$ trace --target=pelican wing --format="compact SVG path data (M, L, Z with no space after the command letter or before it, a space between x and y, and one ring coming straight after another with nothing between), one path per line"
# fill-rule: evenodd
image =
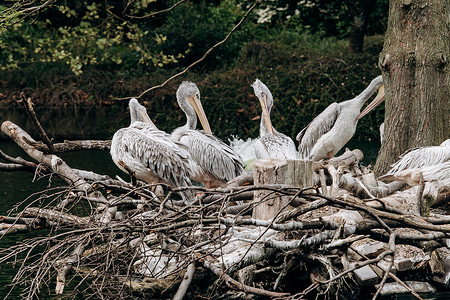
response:
M189 152L193 160L203 169L210 174L219 179L227 182L244 172L244 163L237 153L235 153L233 149L218 138L212 135L204 133L203 131L191 130L185 130L180 137L180 141L189 146Z
M152 130L149 128L146 130L131 130L122 136L122 143L125 144L130 155L143 164L146 168L150 169L153 173L168 183L173 186L184 186L191 185L190 181L187 175L189 153L184 149L180 147L180 143L173 142L169 135L164 132L157 129Z
M296 152L295 145L292 139L281 133L277 132L275 135L267 134L260 138L255 144L255 154L258 159L270 158L291 159L296 159Z
M320 138L322 136L330 130L333 126L340 113L341 109L338 103L334 102L327 107L324 111L313 119L304 129L300 131L296 138L297 141L299 141L299 152L301 157L306 159L309 158L311 150Z
M385 174L388 175L395 173L406 169L419 168L426 166L430 166L444 163L450 160L450 147L430 146L428 147L414 148L407 151L401 155L399 160L394 164L392 165L392 169Z
M421 168L422 173L425 181L444 180L450 179L450 160L444 163L431 166L425 166Z

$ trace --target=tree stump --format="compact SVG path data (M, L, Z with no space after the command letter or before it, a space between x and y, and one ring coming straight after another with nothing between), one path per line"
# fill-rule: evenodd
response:
M303 188L313 186L313 162L310 160L295 160L273 159L263 159L255 161L253 174L255 185L263 185L267 184L274 185L286 185ZM269 195L272 191L255 191L254 199L261 202L253 209L253 218L257 219L266 220L274 218L288 203L290 197L282 196Z

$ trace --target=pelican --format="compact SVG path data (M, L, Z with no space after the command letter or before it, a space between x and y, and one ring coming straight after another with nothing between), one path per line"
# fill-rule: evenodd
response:
M450 179L450 160L443 163L432 165L426 165L419 168L411 168L400 170L391 174L387 174L379 177L378 180L393 180L402 182L406 183L410 186L419 185L422 178L424 182L425 181L439 181L443 180Z
M237 153L229 146L212 134L209 124L200 101L200 91L194 82L183 81L179 87L176 94L177 100L180 107L186 115L187 123L173 131L172 136L175 140L179 141L187 145L192 159L191 179L203 183L208 188L223 186L229 181L236 177L244 173L244 163ZM197 120L197 115L204 130L205 131L196 130Z
M351 138L355 134L357 121L364 115L374 108L384 100L384 89L382 77L381 75L374 79L363 92L353 99L338 103L335 102L329 105L322 113L317 116L298 134L296 138L299 142L299 150L301 158L316 160L332 158ZM378 94L375 98L360 115L360 111L365 102L378 90Z
M146 111L145 107L139 104L134 97L129 102L131 122L129 127L119 129L113 136L110 153L113 161L121 170L127 173L132 172L136 178L140 179L150 184L166 183L172 187L188 186L192 185L189 177L190 157L185 145L172 140L170 135L158 129L151 120ZM192 194L185 192L180 194L185 201Z
M271 109L273 105L273 97L267 86L258 79L251 85L255 94L259 100L262 108L262 113L260 127L260 138L254 143L256 159L272 158L291 159L296 159L296 149L293 140L289 137L277 131L272 125L270 117Z
M429 146L410 149L401 155L399 160L391 166L392 168L384 175L377 178L380 180L394 180L403 181L398 178L411 176L408 173L414 174L419 168L419 170L425 167L436 167L429 169L424 169L426 174L436 173L436 176L444 176L446 168L440 169L450 161L450 139L448 139L442 143L438 146ZM411 183L417 180L416 179L412 179ZM432 174L427 177L433 178Z

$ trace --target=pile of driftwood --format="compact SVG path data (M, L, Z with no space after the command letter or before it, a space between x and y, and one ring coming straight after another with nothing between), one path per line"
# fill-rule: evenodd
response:
M253 172L232 181L225 187L212 190L197 186L175 188L164 186L165 196L156 196L152 191L154 187L140 182L133 184L88 171L70 168L56 153L84 149L108 149L108 142L91 141L52 143L41 127L42 142L37 142L16 124L5 120L0 129L19 145L35 162L9 156L0 151L2 161L0 168L5 171L29 171L41 176L52 174L59 176L66 184L44 190L20 205L25 209L12 209L8 216L1 216L0 236L33 231L41 233L0 251L0 263L11 263L18 271L10 286L19 289L30 299L40 294L43 287L51 286L58 295L69 285L73 296L80 293L101 298L140 296L148 298L190 299L203 297L211 299L267 298L294 299L328 297L345 299L361 296L376 298L381 294L404 292L411 293L420 299L419 293L445 289L449 286L450 270L449 240L450 218L443 210L430 212L430 202L444 204L449 191L423 185L394 193L405 185L397 182L385 184L376 181L370 168L360 168L361 150L347 151L341 156L326 162L315 163L300 161L301 168L312 173L301 186L292 185L290 172L298 172L298 161L257 161ZM188 205L177 193L187 189L195 190L197 195Z

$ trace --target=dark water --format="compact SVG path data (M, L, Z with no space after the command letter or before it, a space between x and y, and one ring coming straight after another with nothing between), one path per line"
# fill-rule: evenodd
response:
M65 186L65 182L57 178L53 178L50 186L48 177L33 181L34 175L27 172L0 172L0 215L7 215L9 210L16 204L34 193L49 187ZM108 151L92 150L94 151L86 151L66 153L59 156L71 167L81 169L90 170L100 174L105 174L114 177L117 173L124 178L126 177L114 164L111 160ZM11 281L17 269L12 269L10 265L0 264L0 299L3 299L7 294L9 290L7 286ZM41 230L36 232L13 234L7 235L0 240L0 248L5 248L11 246L24 239L44 234ZM0 149L5 153L13 157L21 156L24 159L32 161L24 151L13 142L5 141L0 141ZM44 287L42 295L45 299L66 298L71 291L70 285L65 288L65 296L49 295L49 292L54 293L54 286L48 290ZM20 291L15 289L8 299L18 299ZM26 201L28 204L31 200Z

